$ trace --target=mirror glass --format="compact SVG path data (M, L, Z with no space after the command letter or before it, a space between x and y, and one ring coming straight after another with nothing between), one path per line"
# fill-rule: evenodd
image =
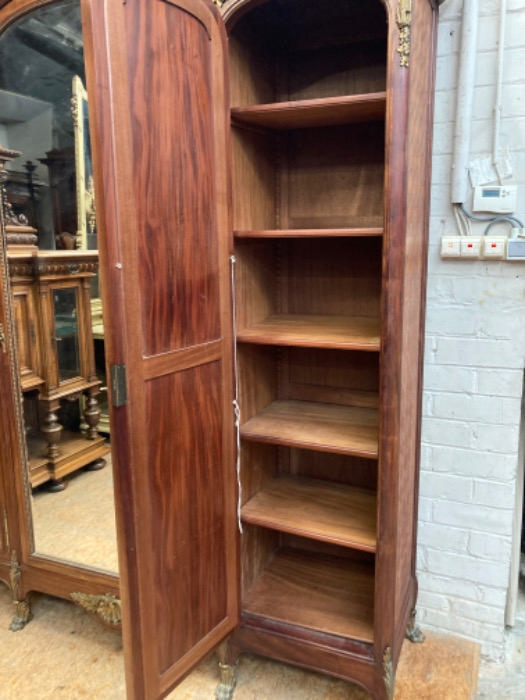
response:
M6 183L8 253L27 445L27 479L31 493L35 553L111 572L118 571L107 408L102 303L99 289L96 214L89 133L89 102L86 90L79 0L64 0L37 7L8 25L0 35L0 145L21 154L8 162Z

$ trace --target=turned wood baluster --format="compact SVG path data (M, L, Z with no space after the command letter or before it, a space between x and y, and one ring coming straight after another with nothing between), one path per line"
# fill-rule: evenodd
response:
M84 419L88 427L86 437L91 440L96 439L99 435L97 429L100 417L100 410L97 398L96 398L99 392L98 388L93 388L87 391L87 397L83 413Z
M61 436L62 430L62 426L58 421L58 417L56 413L60 407L60 402L58 398L47 402L47 412L42 425L41 430L46 438L48 444L47 455L50 460L55 460L60 454L60 450L58 446Z

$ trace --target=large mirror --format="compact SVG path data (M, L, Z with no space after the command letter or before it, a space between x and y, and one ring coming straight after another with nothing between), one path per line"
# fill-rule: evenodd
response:
M79 0L64 0L50 4L43 4L18 17L0 30L0 145L21 155L8 160L5 190L9 272L18 347L18 367L22 392L26 455L26 481L30 495L34 554L112 573L118 571L108 414L105 396L104 327L99 287L96 218L88 124L89 102L86 90Z

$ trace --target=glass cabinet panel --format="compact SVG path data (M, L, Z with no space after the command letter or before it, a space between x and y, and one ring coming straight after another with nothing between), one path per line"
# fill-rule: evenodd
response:
M58 370L59 382L74 378L80 375L80 364L78 334L77 305L77 288L65 288L53 290L53 301Z

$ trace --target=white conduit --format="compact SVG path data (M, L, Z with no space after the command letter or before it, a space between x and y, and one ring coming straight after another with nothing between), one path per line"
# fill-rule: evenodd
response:
M502 177L500 171L498 157L499 159L499 146L500 126L502 110L502 92L503 74L505 38L506 0L500 0L500 19L499 32L498 55L498 64L496 88L496 94L494 110L493 152L492 157L492 162L498 176L499 183L502 184Z
M458 74L456 116L454 136L451 195L451 203L456 204L464 203L467 184L470 145L473 95L475 77L478 15L478 0L464 0Z

